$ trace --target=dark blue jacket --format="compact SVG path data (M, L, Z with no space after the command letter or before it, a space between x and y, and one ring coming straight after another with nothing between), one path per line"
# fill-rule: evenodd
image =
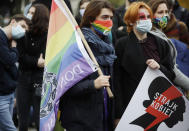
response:
M15 88L16 88L18 73L17 68L15 64L18 60L18 52L16 48L9 48L10 46L9 41L5 33L0 29L0 76L0 95L6 95L11 93L14 92Z
M187 76L189 77L189 48L186 47L188 46L184 43L178 40L172 39L171 40L175 46L177 51L177 55L176 62L178 64L178 68Z

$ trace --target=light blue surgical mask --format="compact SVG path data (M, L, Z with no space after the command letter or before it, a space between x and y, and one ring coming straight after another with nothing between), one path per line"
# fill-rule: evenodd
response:
M21 28L21 25L18 24L15 28L15 26L12 27L12 38L14 39L18 39L24 36L26 31L25 30L22 26Z
M80 9L79 11L81 16L83 17L85 10L86 9Z
M10 19L5 18L3 21L4 24L7 25L8 25L8 24L10 20Z
M33 16L31 14L27 14L26 16L29 20L33 20L32 19Z
M136 28L138 32L142 33L146 33L150 31L152 27L152 24L151 19L146 19L148 20L141 20L137 21L137 23Z

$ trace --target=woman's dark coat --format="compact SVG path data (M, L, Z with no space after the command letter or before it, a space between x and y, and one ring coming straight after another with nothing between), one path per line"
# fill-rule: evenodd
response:
M117 58L114 64L114 79L115 99L115 117L120 119L127 106L137 87L147 67L146 60L143 54L141 43L139 43L134 33L132 32L131 32L128 37L124 37L122 38L117 42L116 51ZM158 44L157 43L157 48L159 52L160 58L160 70L171 80L173 80L174 76L174 74L172 70L173 69L173 65L171 61L170 53L168 44L165 43L165 41L155 36L153 36Z

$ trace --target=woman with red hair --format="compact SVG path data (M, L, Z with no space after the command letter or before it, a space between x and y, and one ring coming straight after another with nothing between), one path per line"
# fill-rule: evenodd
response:
M129 34L128 36L124 37L117 41L116 48L116 52L117 58L114 64L114 76L115 98L115 118L116 116L115 124L117 124L128 104L138 85L147 67L148 67L154 70L158 69L162 71L170 80L174 79L175 75L173 71L173 64L170 58L170 51L169 47L164 40L148 32L152 29L152 21L151 23L152 16L152 12L149 6L142 2L133 2L130 6L125 14L124 18L124 22L126 23Z

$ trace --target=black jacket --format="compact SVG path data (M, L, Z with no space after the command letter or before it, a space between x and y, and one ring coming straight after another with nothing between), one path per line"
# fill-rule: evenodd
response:
M51 7L52 0L36 0L36 2L35 0L33 4L39 3L43 4L47 6L50 11ZM64 0L64 1L72 13L72 9L71 5L70 0Z
M113 23L112 32L114 47L115 45L117 40L120 39L120 38L128 35L127 31L126 24L125 25L123 18L124 20L124 15L126 11L125 6L124 4L123 6L122 6L115 10L115 12L113 18ZM122 30L118 30L119 26L120 28L122 25L123 29Z
M15 88L16 88L17 82L18 73L17 68L15 64L17 62L18 58L18 52L16 48L9 48L10 46L8 39L4 32L0 29L0 75L1 73L0 82L0 95L6 95L11 93L14 92Z
M128 37L124 37L119 40L116 47L116 52L117 58L114 64L114 79L115 99L115 112L116 118L121 118L121 117L136 89L147 67L146 60L146 58L144 57L141 45L138 41L134 33L132 32L131 32ZM160 63L160 69L170 80L174 80L175 75L173 71L173 64L170 55L169 45L163 40L155 36L153 36L155 39L157 47L157 49L159 53L160 60L159 65Z
M69 131L102 131L103 125L103 97L104 99L103 93L103 89L97 90L95 89L93 81L97 78L98 74L97 73L93 73L93 74L84 79L71 88L65 93L61 99L60 105L61 115L61 119L60 119L64 128L65 128Z
M26 36L21 39L20 39L17 41L18 45L17 47L20 55L19 58L19 70L22 76L22 73L28 73L28 71L31 75L32 80L30 81L38 81L42 82L42 79L44 68L40 68L37 66L38 60L40 56L41 52L43 55L43 59L45 56L46 43L47 37L47 33L44 33L44 34L40 36L38 35L34 36L29 33L27 33Z
M104 122L103 124L104 104L104 93L103 88L98 90L95 89L94 84L94 80L99 76L97 72L96 72L81 81L71 88L61 97L60 106L59 108L61 112L60 120L62 124L62 126L68 130L69 131L103 131L104 126L103 128ZM109 130L107 131L112 131L113 129L113 103L112 99L108 99L108 112L109 112L108 116Z

